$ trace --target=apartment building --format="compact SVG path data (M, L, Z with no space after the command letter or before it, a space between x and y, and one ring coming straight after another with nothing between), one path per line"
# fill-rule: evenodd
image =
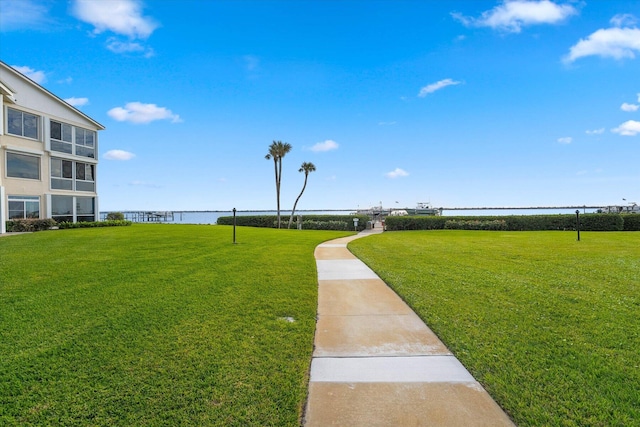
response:
M41 86L0 60L0 96L2 107L0 111L0 232L4 233L7 220L18 218L51 218L61 221L97 221L99 217L97 184L98 148L98 132L104 129L102 125L70 105Z

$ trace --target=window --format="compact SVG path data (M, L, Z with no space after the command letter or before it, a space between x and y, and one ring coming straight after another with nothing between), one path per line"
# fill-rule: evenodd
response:
M76 197L76 219L78 222L93 221L95 220L95 199L90 197Z
M88 191L92 192L95 191L95 165L56 158L51 158L51 188L65 190Z
M51 189L73 190L73 162L69 160L65 160L53 158L51 160Z
M77 162L76 165L76 191L95 191L94 165Z
M51 150L61 152L72 154L73 150L72 137L72 126L64 123L57 122L52 120L50 123Z
M95 158L95 146L96 132L87 130L80 128L75 127L76 136L75 140L76 148L76 155L93 158Z
M9 219L39 218L40 204L40 200L38 196L8 196L9 212Z
M40 117L36 115L9 108L7 108L7 132L10 134L21 136L34 139L38 139L39 135L39 125Z
M95 158L95 154L96 132L52 120L50 122L50 143L51 150L91 158Z
M51 208L52 218L59 222L66 221L72 222L75 221L81 222L86 221L95 221L95 198L91 197L83 197L65 196L51 195Z
M7 164L6 171L7 169L7 177L31 179L40 180L40 158L37 156L7 152L6 158Z
M51 208L52 218L59 222L66 221L73 222L73 196L61 196L51 195Z

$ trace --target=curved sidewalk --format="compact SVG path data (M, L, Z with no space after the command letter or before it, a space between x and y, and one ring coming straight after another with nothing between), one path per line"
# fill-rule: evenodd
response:
M355 239L382 232L380 227L351 236L323 243L315 249L319 288L318 316L313 357L311 366L309 390L304 422L305 427L354 426L514 426L512 422L482 387L415 313L367 266L347 250L347 244Z

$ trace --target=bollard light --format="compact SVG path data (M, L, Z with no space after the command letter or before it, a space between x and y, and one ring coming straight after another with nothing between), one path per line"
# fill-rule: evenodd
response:
M579 210L577 210L575 211L576 215L576 221L577 237L577 241L580 241L580 225Z

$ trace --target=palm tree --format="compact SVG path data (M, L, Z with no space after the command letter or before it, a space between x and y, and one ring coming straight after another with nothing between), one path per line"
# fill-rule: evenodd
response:
M296 207L299 200L305 190L307 183L308 176L310 172L316 171L316 168L314 164L310 162L303 162L298 172L304 172L305 176L304 183L301 191L294 203L289 222L288 227L289 228L291 227Z
M288 143L284 143L281 141L273 141L269 148L269 152L264 158L268 160L273 159L274 161L275 180L276 184L277 208L277 224L279 229L281 224L280 217L280 190L282 167L282 158L291 150L292 146Z

